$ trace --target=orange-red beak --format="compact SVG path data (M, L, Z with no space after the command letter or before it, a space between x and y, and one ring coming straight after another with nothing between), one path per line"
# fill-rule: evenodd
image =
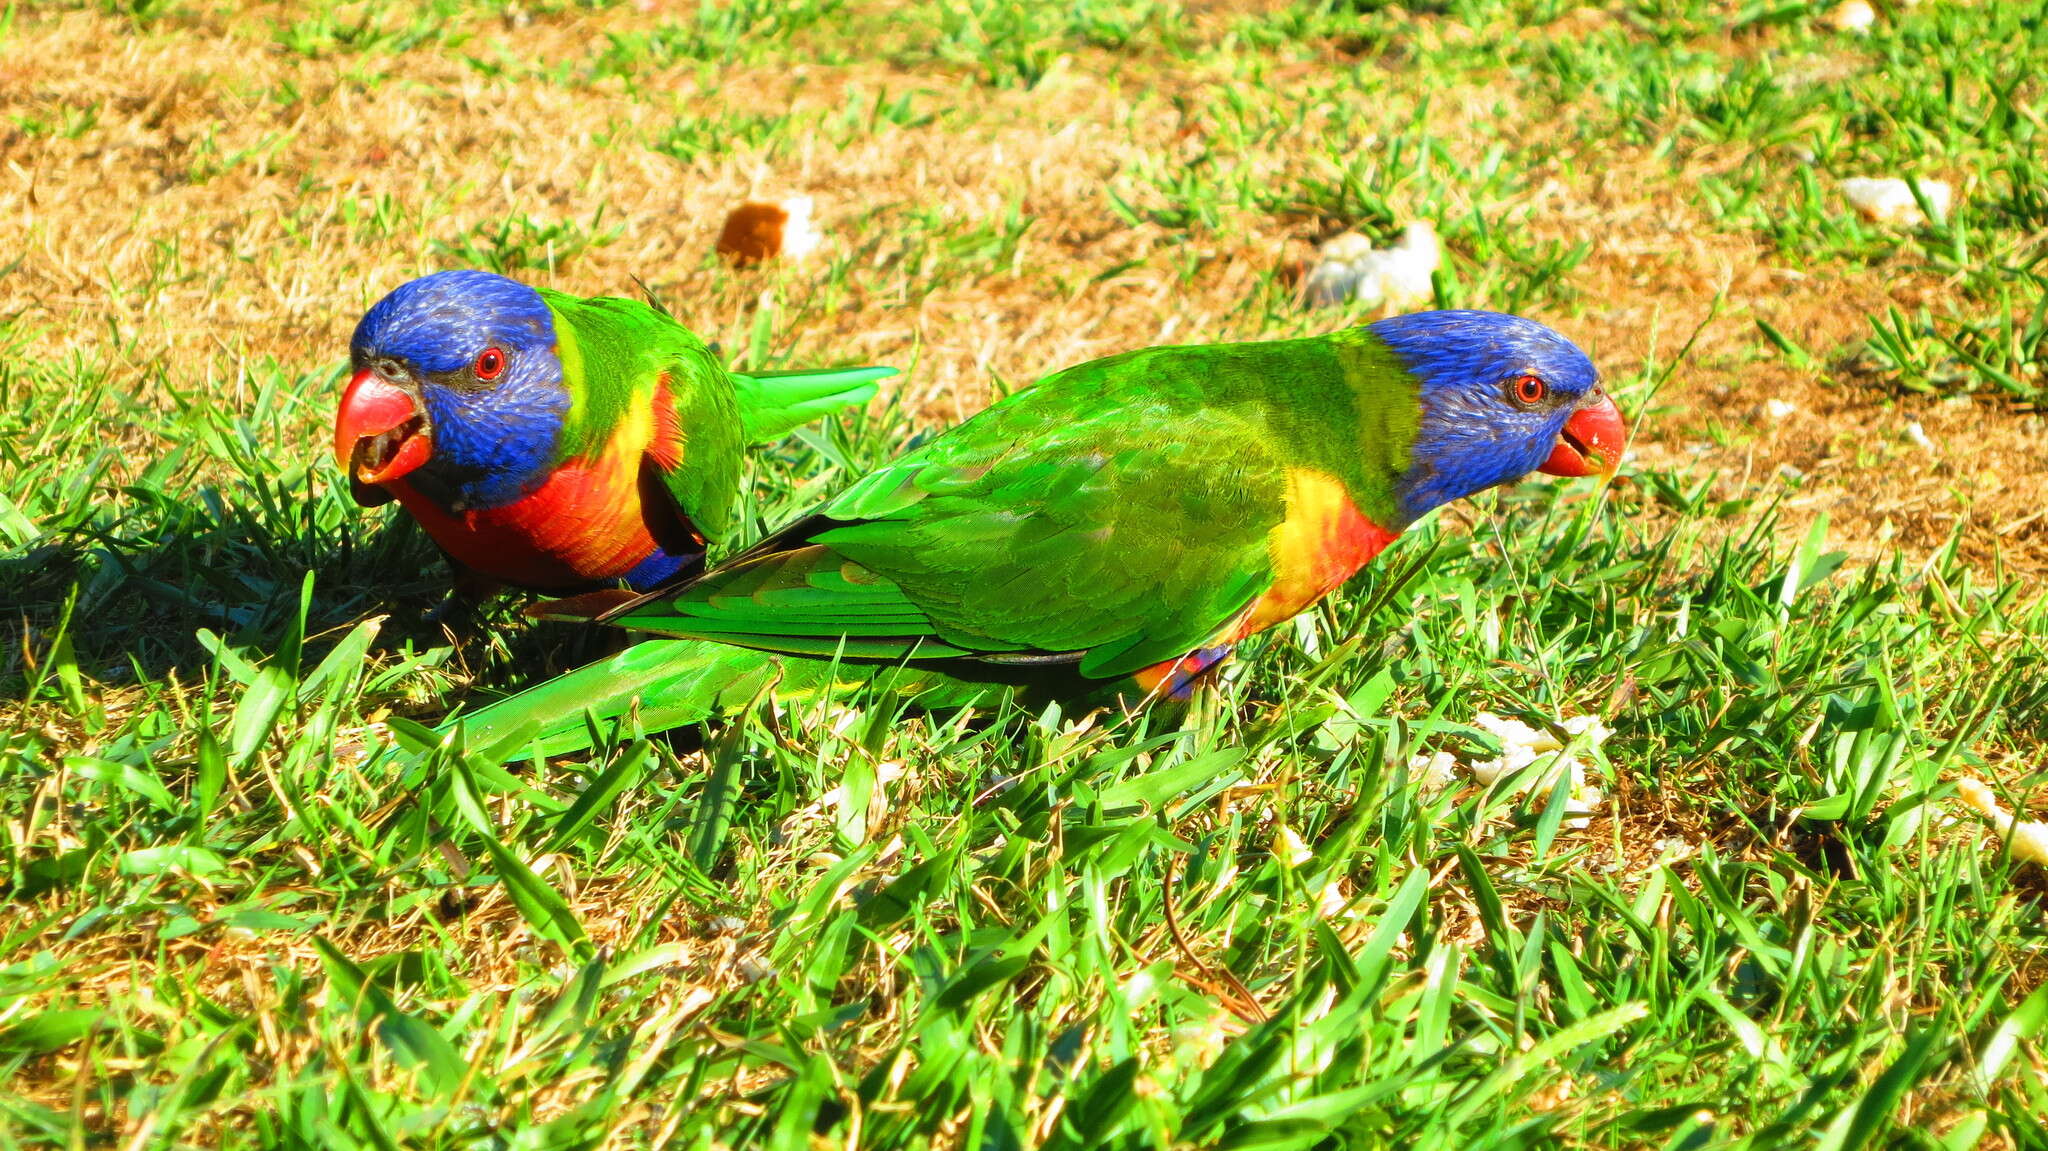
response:
M422 466L431 457L431 435L427 419L414 395L367 369L356 372L343 396L336 418L334 448L337 461L350 478L352 492L360 505L373 506L389 501L393 495L381 485L400 478Z
M1572 477L1614 473L1620 461L1628 439L1627 425L1612 398L1603 392L1595 404L1578 409L1568 418L1550 456L1538 469L1547 474Z

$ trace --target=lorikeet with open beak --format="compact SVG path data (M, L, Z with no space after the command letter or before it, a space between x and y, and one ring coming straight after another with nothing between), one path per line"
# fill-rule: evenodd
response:
M472 740L526 731L554 751L583 745L582 711L613 718L634 707L650 729L700 720L777 677L784 694L879 680L931 707L976 703L1001 688L1060 680L1067 695L1107 688L1144 695L1179 695L1246 637L1292 617L1336 589L1428 510L1535 471L1570 477L1613 472L1626 442L1626 425L1587 356L1556 332L1524 318L1474 310L1404 315L1320 337L1263 343L1147 349L1079 365L1042 380L865 477L812 513L696 578L609 613L612 622L683 639L649 641L466 717Z
M745 445L772 441L824 413L867 400L892 368L745 374L729 372L696 336L643 302L619 298L577 298L480 271L450 271L407 282L375 304L357 325L350 347L353 374L336 416L334 448L357 503L369 507L397 499L457 566L459 587L480 596L500 585L564 594L619 583L640 592L701 570L705 549L733 528Z

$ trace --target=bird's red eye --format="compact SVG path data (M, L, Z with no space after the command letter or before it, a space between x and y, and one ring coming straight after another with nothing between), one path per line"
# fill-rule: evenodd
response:
M1513 389L1515 399L1523 405L1532 406L1543 401L1548 392L1548 386L1541 378L1531 375L1524 375L1514 380Z
M498 377L505 368L505 354L497 347L490 347L483 350L476 359L473 366L473 376L480 381L489 381Z

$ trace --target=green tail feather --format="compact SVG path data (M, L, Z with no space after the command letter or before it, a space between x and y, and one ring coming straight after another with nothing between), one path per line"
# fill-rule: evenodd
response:
M797 428L831 412L866 402L877 393L876 382L899 374L895 368L875 366L837 369L788 371L733 374L746 437L751 443L762 444L776 441Z
M618 720L631 715L642 730L653 732L697 723L745 706L772 684L776 699L788 703L867 686L889 689L928 708L952 708L987 703L1029 682L1031 677L976 666L974 678L963 678L929 664L863 662L770 653L702 640L653 639L443 723L438 732L462 728L466 747L482 749L519 736L546 755L568 754L591 746L586 712L603 734Z
M615 655L564 674L444 723L438 731L461 727L467 747L487 747L526 731L544 754L561 754L584 749L591 743L585 713L597 720L600 732L620 718L636 714L642 729L656 731L701 722L728 707L744 705L778 670L775 659L762 652L701 641L657 639L639 643Z

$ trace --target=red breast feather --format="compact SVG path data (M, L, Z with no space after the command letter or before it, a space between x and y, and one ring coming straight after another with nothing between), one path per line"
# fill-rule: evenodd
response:
M425 530L457 563L503 582L539 590L562 589L620 578L648 557L658 545L647 522L650 511L641 500L640 467L643 455L666 468L681 460L681 431L664 378L655 389L650 418L628 419L599 452L560 463L540 486L516 502L492 508L447 512L402 479L388 485Z

